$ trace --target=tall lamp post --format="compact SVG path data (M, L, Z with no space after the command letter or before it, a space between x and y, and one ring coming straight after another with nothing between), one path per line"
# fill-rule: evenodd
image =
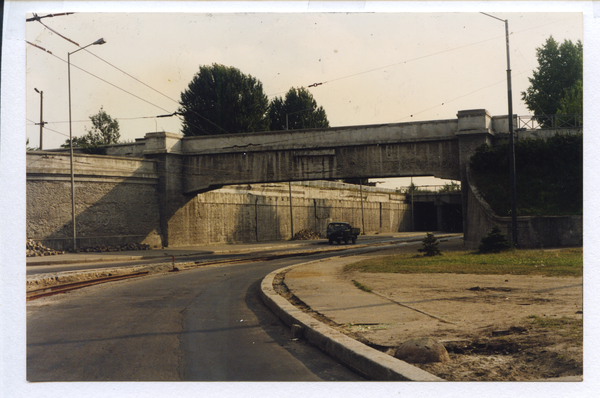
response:
M68 92L69 114L69 125L70 159L71 181L72 222L73 226L73 250L77 250L76 235L75 197L74 173L73 152L72 124L71 113L71 90L70 67L70 59L71 55L92 45L101 45L106 43L104 39L102 38L94 42L78 49L72 52L68 53Z
M502 21L505 25L507 60L507 75L508 97L508 106L509 118L508 122L509 126L509 167L511 191L511 207L512 229L512 237L514 248L518 247L517 207L516 186L516 172L515 163L514 140L513 122L512 103L512 92L509 43L509 37L508 20L504 20L482 12L486 16Z
M293 217L292 193L291 188L291 181L288 181L289 191L290 213L291 233L291 237L293 240L294 236ZM306 108L301 110L289 113L286 114L286 131L289 130L288 114L289 115L305 112L308 111L312 111L316 108L312 107L309 107L311 108Z
M39 122L40 127L40 131L39 150L43 150L43 128L44 124L46 124L43 120L43 91L40 91L36 88L34 88L35 91L40 94L41 98L40 101L40 124Z

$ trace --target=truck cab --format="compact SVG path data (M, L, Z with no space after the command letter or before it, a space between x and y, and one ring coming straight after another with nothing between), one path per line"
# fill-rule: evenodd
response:
M339 245L343 240L345 244L352 241L353 245L356 241L357 237L360 233L360 228L353 228L349 223L345 222L330 222L327 227L327 232L326 232L329 243L331 246L336 241Z

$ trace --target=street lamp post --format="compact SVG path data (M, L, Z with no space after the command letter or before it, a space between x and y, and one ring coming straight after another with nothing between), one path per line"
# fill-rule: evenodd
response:
M482 12L482 14L501 21L505 24L506 47L507 57L507 79L508 101L508 107L509 117L508 121L509 127L509 167L511 191L511 204L512 236L513 244L516 249L518 245L517 206L516 187L516 172L515 161L513 121L512 100L512 88L510 62L509 37L508 20L504 20Z
M40 121L39 126L40 124L40 131L39 150L43 150L43 127L45 123L44 121L43 123L43 91L40 91L36 88L34 88L35 91L40 94Z
M72 122L71 113L71 90L70 67L70 56L75 53L88 47L92 45L101 45L106 43L104 39L102 38L94 42L78 49L72 52L68 53L68 94L69 116L69 125L70 159L71 181L71 198L72 210L73 244L73 250L77 250L76 235L75 197L74 173L73 154Z
M290 213L291 235L292 240L294 237L293 216L292 194L291 187L291 181L288 181L289 191ZM315 109L314 107L309 107L311 108L306 108L301 110L289 113L286 114L286 131L289 130L288 117L288 115L290 115L308 111L311 111Z

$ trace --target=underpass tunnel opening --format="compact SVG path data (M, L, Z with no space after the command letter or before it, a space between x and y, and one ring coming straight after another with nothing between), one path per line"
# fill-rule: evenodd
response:
M439 231L457 233L463 232L462 205L459 204L425 202L416 202L413 204L414 218L414 230L418 232L424 232Z

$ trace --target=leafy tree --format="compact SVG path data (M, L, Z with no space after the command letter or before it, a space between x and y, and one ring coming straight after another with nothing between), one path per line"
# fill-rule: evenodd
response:
M118 143L120 138L119 125L118 121L110 117L101 107L100 111L97 114L89 116L92 123L92 129L90 130L85 129L87 134L81 137L73 137L73 147L83 147L86 152L91 153L97 153L101 152L99 147ZM69 148L69 140L68 140L60 147Z
M531 85L527 90L521 93L522 98L527 106L536 116L557 114L562 107L565 97L573 98L578 84L582 84L583 78L583 47L580 40L575 44L568 40L559 45L551 36L542 47L537 48L538 68L533 73L533 77L529 79Z
M583 114L583 84L581 80L578 80L574 85L566 89L564 96L561 100L559 109L557 110L557 114Z
M189 136L244 133L250 132L265 131L269 130L269 120L267 115L268 105L268 99L263 90L262 83L252 76L243 74L239 69L218 64L210 66L201 66L198 73L194 76L187 89L181 94L180 107L177 112L184 117L182 131L185 136Z
M326 113L322 106L317 107L317 103L312 94L304 87L292 88L286 93L285 99L276 96L271 102L269 106L270 130L274 131L279 130L286 130L316 128L328 128L329 124Z

